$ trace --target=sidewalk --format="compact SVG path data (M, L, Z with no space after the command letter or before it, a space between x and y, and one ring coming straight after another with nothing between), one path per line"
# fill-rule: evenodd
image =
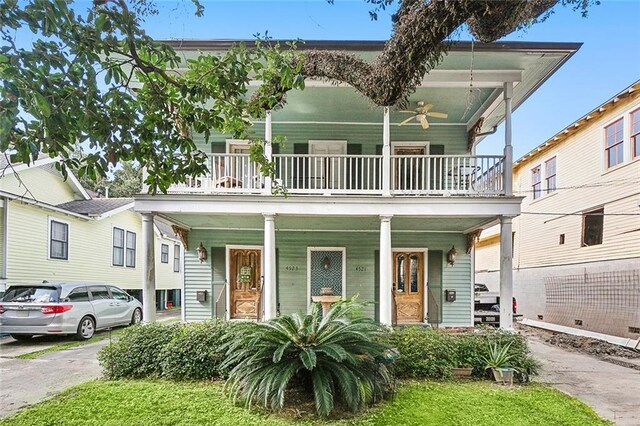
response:
M15 356L48 348L67 341L44 336L40 338L34 338L32 343L18 342L9 337L0 339L0 419L14 414L23 407L37 403L75 385L99 378L102 374L96 355L99 350L111 342L108 338L97 342L68 349L46 353L35 359L19 359ZM180 309L159 312L157 319L162 322L180 318Z
M619 425L630 426L640 426L640 371L620 366L586 355L546 344L540 339L533 335L529 339L530 349L535 357L543 362L543 370L537 381L548 384L561 391L579 399L594 409L598 415Z

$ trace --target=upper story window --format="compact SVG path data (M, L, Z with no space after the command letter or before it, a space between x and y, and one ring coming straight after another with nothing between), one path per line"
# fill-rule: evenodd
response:
M161 244L161 263L168 263L169 261L169 246L166 244Z
M50 220L50 247L49 254L51 259L57 259L68 260L69 228L68 224L54 220Z
M632 152L633 158L640 157L640 109L638 109L631 113L631 140Z
M546 192L547 194L555 192L557 188L556 183L556 157L553 157L545 162L545 170Z
M624 119L620 119L605 128L605 148L607 169L613 167L623 162L624 158Z
M603 238L604 208L600 208L583 214L582 246L590 246L602 244Z
M534 200L540 198L541 194L541 166L536 166L536 167L532 169L532 190L533 198Z
M176 244L175 246L174 244L174 263L173 268L174 272L179 272L180 270L180 245Z
M125 237L125 230L115 227L113 229L113 255L112 266L124 266Z
M136 263L136 233L128 231L126 233L126 266L134 268Z

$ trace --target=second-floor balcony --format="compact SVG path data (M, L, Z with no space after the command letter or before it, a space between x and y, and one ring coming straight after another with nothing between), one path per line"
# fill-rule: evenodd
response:
M273 156L275 171L270 187L277 187L289 194L328 195L334 194L353 195L378 195L407 196L423 195L446 196L499 196L505 193L503 176L504 156L474 155L390 155L386 167L383 155L316 155L280 154ZM171 186L168 193L189 193L222 194L227 193L270 194L269 180L262 175L258 165L250 160L248 154L209 154L209 175L189 179L184 183Z

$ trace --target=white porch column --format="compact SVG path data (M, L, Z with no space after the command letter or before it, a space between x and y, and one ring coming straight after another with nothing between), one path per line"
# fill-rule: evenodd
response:
M382 164L382 176L383 180L382 184L383 196L390 196L391 167L390 148L390 124L389 107L384 107L383 133Z
M392 255L391 232L391 220L392 216L380 216L380 271L379 294L380 323L387 325L392 325L392 283L393 279L392 272Z
M264 308L264 314L263 319L268 320L276 317L276 264L275 241L275 214L263 214L265 220L264 229L264 282L263 286Z
M513 162L512 139L512 123L511 119L512 105L511 105L513 89L513 82L506 82L504 86L505 116L505 136L504 159L504 190L506 196L513 196L513 185L512 172Z
M142 266L143 272L143 284L142 288L143 302L143 321L147 323L156 321L156 292L155 267L154 228L154 217L152 213L142 213L142 236L143 262Z
M500 219L500 328L504 330L513 330L513 309L512 305L513 291L512 254L512 217L501 216Z
M271 111L267 111L265 119L265 139L264 154L268 162L272 162L272 120ZM272 186L272 180L271 176L264 176L264 194L271 194Z

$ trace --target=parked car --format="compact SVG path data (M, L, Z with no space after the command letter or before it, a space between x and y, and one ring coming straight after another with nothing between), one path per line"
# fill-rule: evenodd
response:
M140 302L118 287L105 283L46 283L31 285L10 285L0 301L0 333L6 333L18 340L26 340L35 335L75 334L81 340L90 339L96 330L117 326L139 323L142 319L142 306Z
M474 286L475 293L474 302L474 324L483 324L499 326L500 322L500 298L499 293L491 292L485 284L479 283L475 283ZM512 310L514 318L522 316L517 313L517 301L514 296L512 299Z

